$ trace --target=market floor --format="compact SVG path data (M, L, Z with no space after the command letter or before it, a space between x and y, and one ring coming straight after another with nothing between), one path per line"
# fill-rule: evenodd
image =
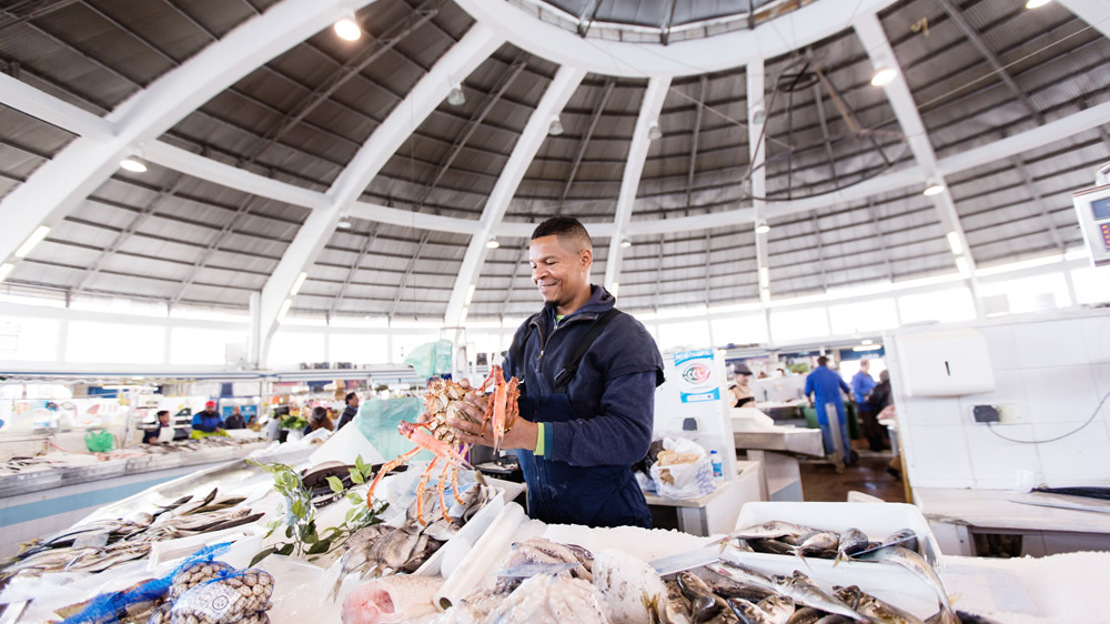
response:
M893 456L889 451L877 453L866 449L858 450L859 460L857 465L845 467L843 474L838 474L833 464L823 460L800 460L799 464L804 500L808 502L846 502L849 491L858 491L881 499L887 502L907 502L901 477L893 475L888 471L889 463Z

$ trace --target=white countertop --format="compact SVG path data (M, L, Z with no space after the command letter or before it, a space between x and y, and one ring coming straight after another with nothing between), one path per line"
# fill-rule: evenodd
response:
M1055 496L1036 493L1025 493L1007 490L986 490L931 488L915 488L913 493L915 502L927 519L933 521L1001 529L1096 533L1110 533L1110 514L1021 503L1016 501L1052 502ZM1096 505L1097 500L1078 497L1066 497L1080 503Z

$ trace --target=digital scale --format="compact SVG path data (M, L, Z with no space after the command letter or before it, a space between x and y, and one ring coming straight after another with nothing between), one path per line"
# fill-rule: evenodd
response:
M1095 266L1110 264L1110 184L1103 184L1073 193L1073 201L1077 214L1078 220L1091 256L1092 261Z

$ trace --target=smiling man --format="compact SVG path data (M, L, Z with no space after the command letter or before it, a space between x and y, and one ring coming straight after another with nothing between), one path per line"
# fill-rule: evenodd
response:
M663 380L662 359L654 340L638 320L615 309L615 298L602 287L589 283L593 256L592 241L581 223L570 217L553 217L535 227L530 246L532 278L544 300L544 308L519 326L503 364L506 378L514 376L521 380L520 418L505 436L502 448L515 448L528 485L529 516L550 523L579 524L598 527L627 526L651 527L650 512L630 466L646 455L652 438L654 411L654 390ZM459 418L449 423L461 431L466 442L492 445L492 430ZM479 420L485 406L485 398L473 396L464 409L473 420Z

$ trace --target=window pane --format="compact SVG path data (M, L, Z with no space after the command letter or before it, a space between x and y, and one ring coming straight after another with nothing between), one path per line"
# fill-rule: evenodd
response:
M898 297L898 304L903 324L932 321L946 322L968 320L975 318L974 304L969 289L963 287L958 288Z
M711 325L716 346L723 346L730 343L738 345L757 344L767 343L769 339L765 317L761 313L711 319Z
M772 310L770 319L771 335L774 341L779 343L791 340L816 337L829 335L829 326L825 307L780 311Z
M66 350L66 361L79 363L140 364L159 364L165 362L165 328L160 326L82 321L70 321Z
M238 353L246 354L247 331L220 330L186 327L178 327L171 330L171 352L170 363L178 365L224 365L227 360L229 344L234 346L231 355Z
M702 318L694 321L660 321L658 325L658 345L661 351L676 349L697 349L710 347L709 325L706 320Z
M833 305L829 307L829 313L833 334L842 335L896 328L898 324L898 319L895 301L891 299L879 299L847 304Z
M1079 304L1101 303L1110 301L1110 266L1097 267L1089 267L1072 271L1071 275Z

